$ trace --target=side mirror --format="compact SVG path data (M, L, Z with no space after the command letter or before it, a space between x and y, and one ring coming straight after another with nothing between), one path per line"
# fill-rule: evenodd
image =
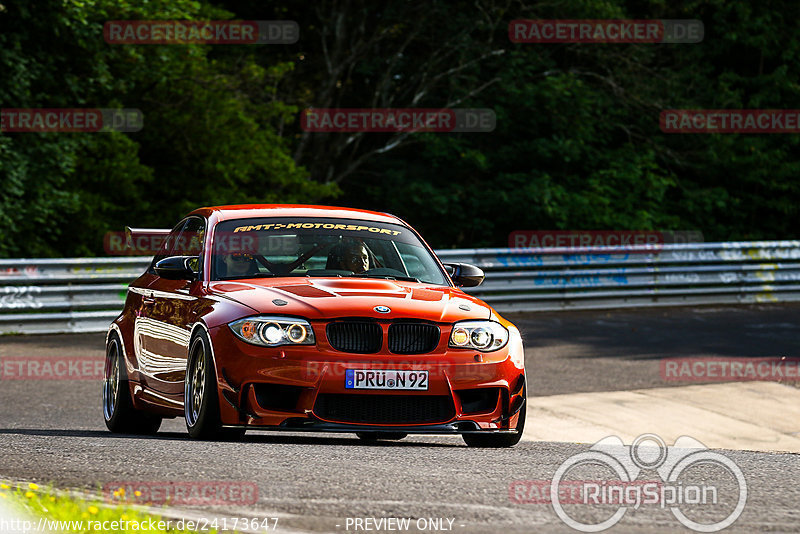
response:
M154 268L157 275L163 278L171 280L195 280L197 276L196 269L198 261L198 256L171 256L163 259L157 262Z
M476 266L470 264L458 263L454 263L450 264L444 264L444 266L454 283L460 286L467 287L474 287L480 285L483 281L485 277L483 270Z

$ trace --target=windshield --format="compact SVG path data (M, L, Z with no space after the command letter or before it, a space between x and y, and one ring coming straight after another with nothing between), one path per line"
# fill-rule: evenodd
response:
M279 276L340 277L382 278L413 281L442 285L448 285L445 276L432 255L409 229L400 225L345 219L311 218L259 218L224 221L216 226L213 244L212 265L212 280L224 280Z

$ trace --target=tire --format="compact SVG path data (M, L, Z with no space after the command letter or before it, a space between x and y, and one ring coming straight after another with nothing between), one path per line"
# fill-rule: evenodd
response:
M519 412L519 417L515 434L506 433L500 434L463 434L462 437L468 447L485 448L506 448L515 446L521 439L523 432L525 423L527 400L526 400Z
M205 332L201 330L198 334L193 337L190 346L184 383L184 414L189 436L194 439L205 440L233 440L240 439L245 433L245 429L228 429L222 428L220 416L220 406L217 381L214 364L211 354L210 342Z
M162 421L162 417L135 409L132 401L125 363L122 354L121 343L117 334L112 332L106 347L105 376L103 386L103 409L106 426L113 433L152 435L158 431Z
M357 432L356 434L358 438L367 443L374 443L379 440L398 441L406 437L407 433L393 432Z

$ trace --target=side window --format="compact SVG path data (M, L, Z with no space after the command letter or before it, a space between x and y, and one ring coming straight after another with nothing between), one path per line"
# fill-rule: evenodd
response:
M189 217L186 221L177 238L175 246L172 252L175 255L198 256L202 253L205 234L205 223L203 219L198 217Z
M397 243L396 246L409 275L421 280L439 284L445 283L440 271L433 259L422 247L404 243Z
M201 256L203 251L203 247L205 236L205 220L199 217L190 217L187 220L178 237L172 252L173 255L194 256ZM192 269L197 273L201 262L197 259L193 261Z
M157 262L172 255L179 236L181 231L187 222L187 220L183 220L174 227L165 240L164 243L159 251L154 257L148 269L148 273L155 274L154 267Z

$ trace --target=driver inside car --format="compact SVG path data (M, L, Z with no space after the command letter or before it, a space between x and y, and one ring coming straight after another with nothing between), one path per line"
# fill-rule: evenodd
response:
M223 258L226 272L224 276L231 277L238 277L254 275L259 273L258 265L252 254L242 253L231 253Z
M326 267L328 269L338 269L351 271L355 274L362 274L370 268L370 262L369 253L366 246L362 241L346 241L340 244L334 249L329 257Z
M369 269L369 255L366 246L363 242L353 242L343 250L342 259L342 264L344 268L351 271L355 274L361 274L365 272Z

